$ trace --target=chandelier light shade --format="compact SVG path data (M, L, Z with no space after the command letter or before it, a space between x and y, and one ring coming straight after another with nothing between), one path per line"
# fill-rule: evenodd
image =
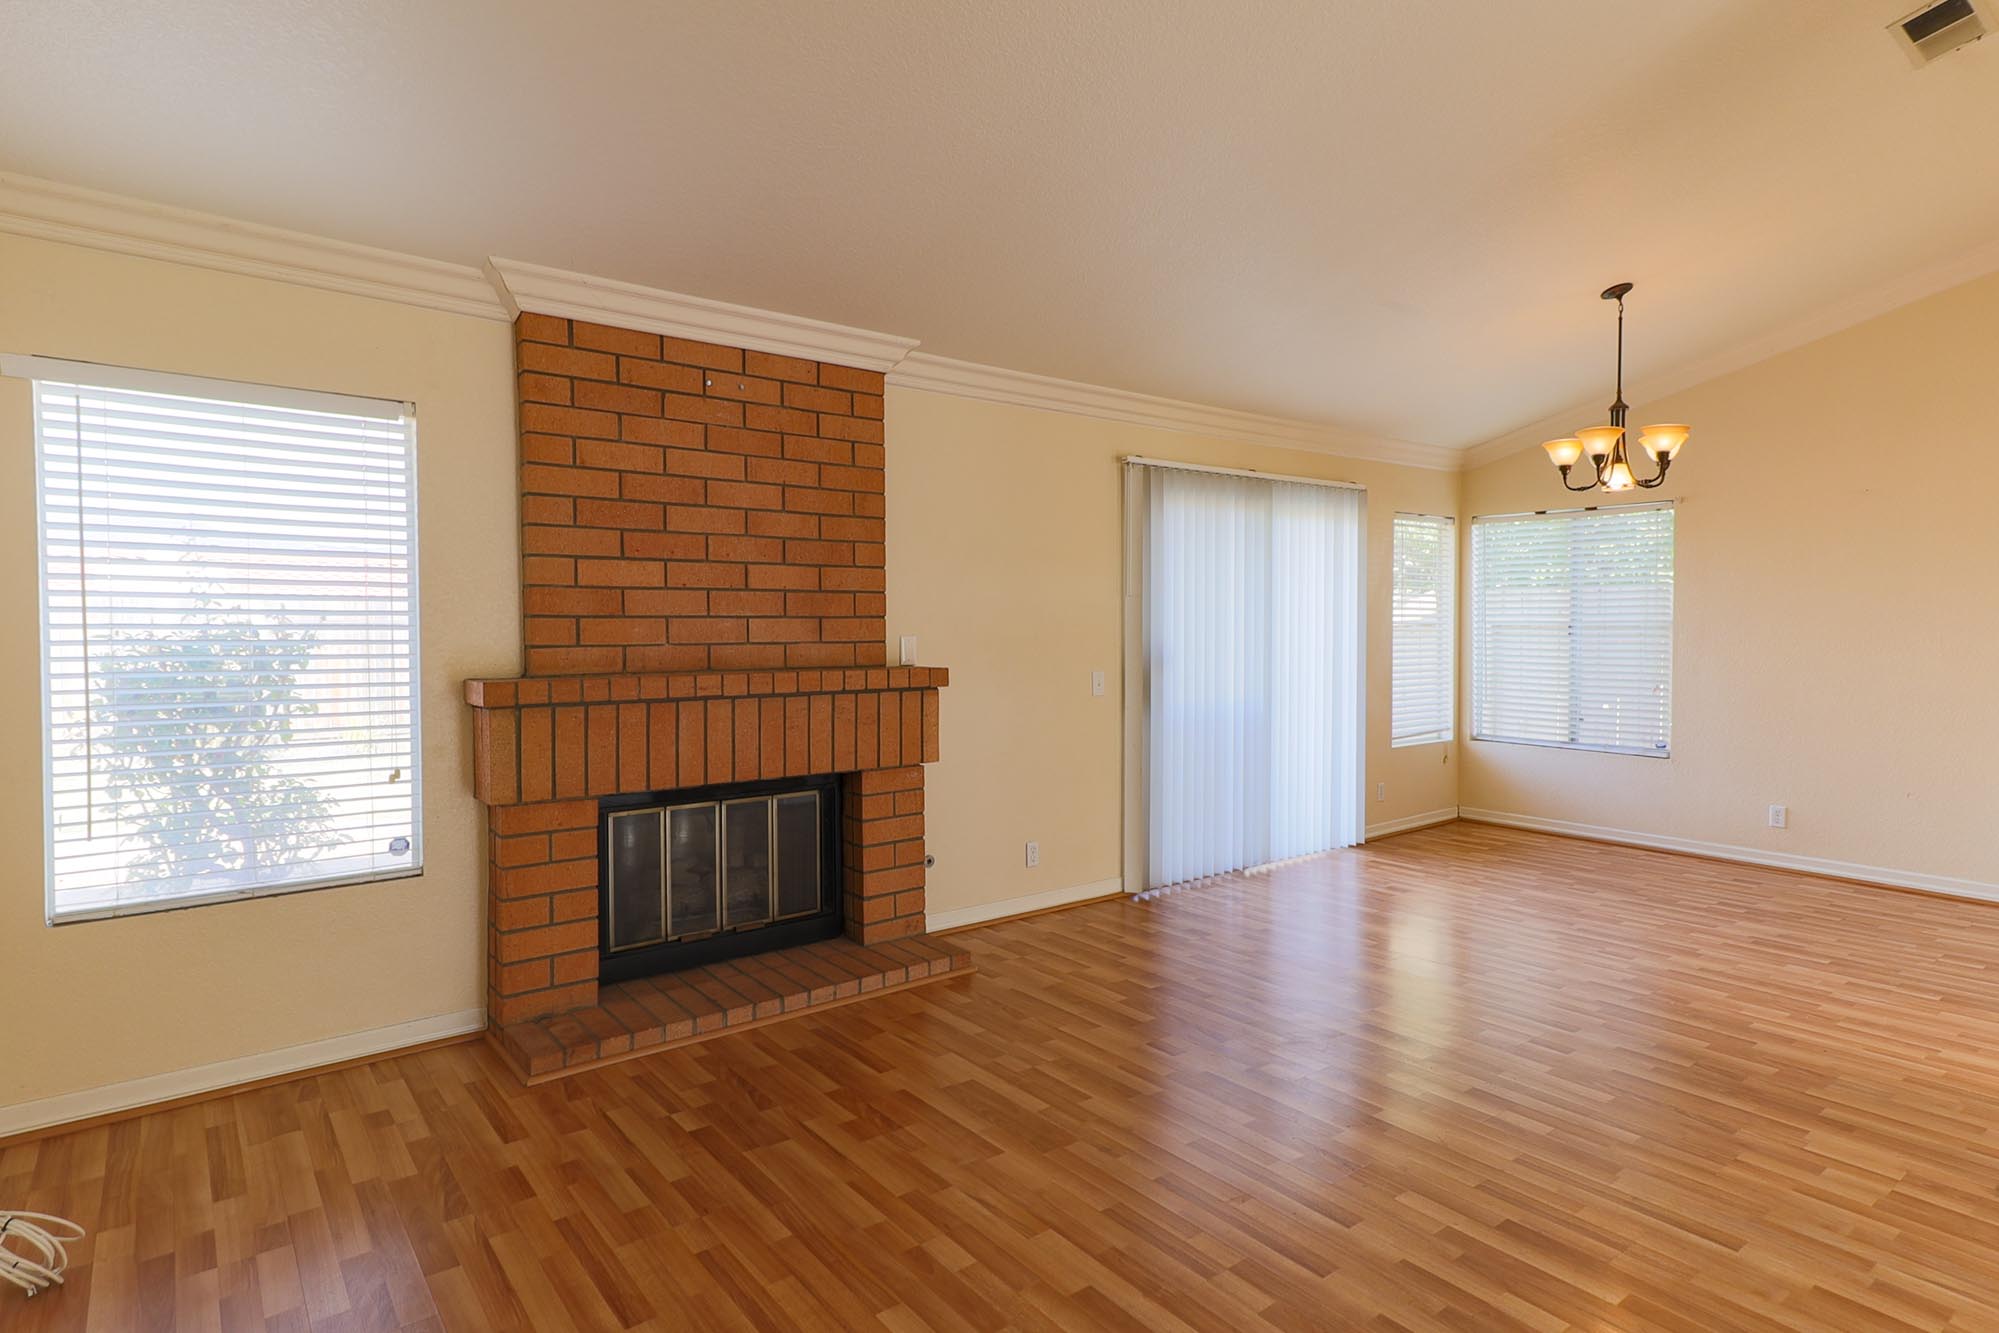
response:
M1669 461L1674 457L1685 442L1690 432L1689 427L1683 424L1663 424L1644 428L1639 442L1650 458L1656 460L1662 457Z
M1582 455L1584 448L1582 441L1574 437L1548 441L1542 446L1558 468L1566 469L1574 465Z
M1586 453L1594 459L1601 459L1611 454L1624 433L1622 426L1594 426L1580 429L1576 435L1582 442Z
M1637 477L1630 465L1626 424L1627 405L1622 397L1624 298L1632 289L1631 282L1615 284L1601 292L1602 299L1617 301L1618 311L1616 396L1609 409L1610 423L1581 428L1573 436L1547 441L1542 446L1559 471L1566 489L1579 492L1598 489L1615 492L1658 486L1689 437L1691 427L1677 422L1642 427L1639 436L1639 446L1657 466L1656 474L1648 478ZM1589 458L1593 474L1581 486L1571 483L1571 472L1585 455Z

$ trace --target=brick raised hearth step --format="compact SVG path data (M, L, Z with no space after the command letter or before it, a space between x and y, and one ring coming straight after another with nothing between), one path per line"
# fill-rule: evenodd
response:
M518 1073L529 1082L539 1082L595 1065L690 1042L868 995L971 972L975 966L967 950L927 934L873 946L832 939L634 981L600 986L598 1005L495 1026L489 1035Z

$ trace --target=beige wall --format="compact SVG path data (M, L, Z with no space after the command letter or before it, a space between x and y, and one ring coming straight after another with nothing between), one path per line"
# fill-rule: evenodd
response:
M483 819L469 792L468 723L457 682L517 670L519 645L511 352L508 325L52 243L0 236L0 349L412 401L418 405L426 872L418 878L56 928L45 927L35 487L29 384L0 377L0 624L0 729L13 760L0 803L0 1011L10 1016L5 1058L0 1060L0 1107L483 1006Z
M0 812L0 1006L19 1018L0 1072L0 1109L398 1025L478 1011L483 1003L483 816L471 798L463 679L518 671L517 506L510 335L505 324L59 244L0 235L0 350L416 401L418 405L426 872L419 878L55 928L44 925L37 568L29 385L0 377L0 451L13 484L0 487L0 616L17 629L0 642L0 729L19 755ZM1386 743L1387 532L1396 509L1454 512L1458 477L893 389L888 409L890 634L919 633L923 659L955 668L944 702L944 760L929 774L933 912L1116 880L1120 872L1120 456L1133 453L1350 480L1370 487L1370 783L1387 782L1388 801L1367 805L1372 824L1455 804L1455 746L1391 750ZM1041 841L1041 866L1023 867L1022 843ZM1090 695L1090 671L1106 672L1106 695Z
M1999 702L1992 685L1999 648L1999 544L1990 499L1999 488L1999 275L1927 299L1738 372L1633 409L1633 421L1687 421L1695 432L1664 494L1678 496L1673 753L1669 760L1466 742L1461 797L1463 806L1999 885ZM1465 475L1464 516L1563 506L1554 471L1530 441L1528 449ZM1765 826L1770 803L1790 806L1788 830Z
M922 660L954 669L943 712L943 759L929 771L930 910L945 913L1117 882L1121 870L1120 465L1128 453L1353 481L1369 488L1369 721L1367 822L1378 824L1457 805L1979 882L1999 882L1993 815L1999 717L1987 680L1999 638L1999 554L1985 500L1999 485L1999 453L1988 441L1999 366L1999 276L1959 288L1637 411L1640 419L1687 419L1697 431L1680 470L1675 748L1669 761L1486 744L1388 747L1388 529L1395 511L1498 513L1563 503L1543 458L1533 448L1464 475L1397 467L892 388L888 408L889 635L918 634ZM470 796L462 678L515 673L519 651L511 352L507 325L64 245L0 236L0 349L417 401L419 408L427 868L422 878L51 929L44 925L35 519L29 386L0 377L0 617L0 729L18 756L0 806L0 1006L17 1017L0 1074L1 1107L480 1008L483 996L482 816ZM1791 806L1790 830L1763 827L1769 802ZM1023 866L1026 840L1042 844L1038 868Z
M1110 891L1121 872L1121 457L1132 454L1357 482L1369 490L1368 823L1373 824L1456 805L1456 746L1389 747L1388 740L1388 554L1392 517L1397 510L1456 513L1458 475L1235 442L890 387L887 408L888 624L891 646L902 633L918 635L921 661L952 669L941 718L942 759L927 772L928 833L937 864L928 881L932 914L1091 885ZM1041 843L1040 865L1026 868L1022 848L1030 838ZM1105 672L1106 694L1092 697L1089 677ZM1386 802L1371 799L1379 782L1387 783Z
M1398 509L1471 515L1560 505L1564 499L1537 448L1457 476L892 388L888 408L889 634L918 634L922 660L954 669L943 712L943 760L929 770L930 910L941 914L1116 883L1122 870L1120 457L1136 454L1353 481L1369 488L1368 822L1375 825L1456 805L1975 883L1999 883L1993 816L1999 715L1987 680L1999 641L1999 550L1985 500L1999 485L1999 453L1989 442L1999 364L1999 275L1937 296L1637 410L1637 419L1686 419L1697 432L1667 494L1679 497L1674 752L1670 761L1484 744L1388 747L1388 527ZM417 401L419 408L427 868L422 878L51 929L44 925L35 519L29 386L0 377L0 617L0 729L18 756L0 806L0 1006L18 1017L0 1073L1 1107L480 1008L483 999L481 814L470 796L462 678L518 670L517 542L510 342L505 324L45 242L0 236L0 349ZM1764 827L1770 802L1792 808L1788 831ZM1027 839L1041 843L1040 866L1022 864Z

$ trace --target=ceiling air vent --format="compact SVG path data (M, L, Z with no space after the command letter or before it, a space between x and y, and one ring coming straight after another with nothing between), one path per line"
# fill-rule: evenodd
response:
M1984 36L1994 25L1992 21L1993 0L1940 0L1889 25L1889 32L1909 54L1912 64L1920 66Z

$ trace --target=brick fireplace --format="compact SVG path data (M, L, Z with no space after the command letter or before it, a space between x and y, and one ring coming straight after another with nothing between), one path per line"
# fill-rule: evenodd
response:
M525 312L515 322L519 407L525 676L465 683L474 714L474 794L489 810L488 1011L497 1045L531 1078L968 967L963 953L924 936L923 764L937 758L941 668L885 665L883 378L881 372ZM844 938L600 988L600 799L821 774L837 777Z

